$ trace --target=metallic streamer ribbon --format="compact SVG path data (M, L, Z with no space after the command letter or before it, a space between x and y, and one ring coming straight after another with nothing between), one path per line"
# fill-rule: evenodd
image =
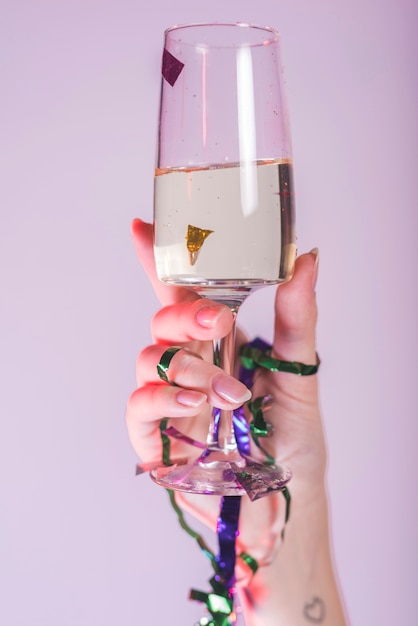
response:
M161 357L160 361L157 365L157 371L160 378L166 382L173 385L174 383L168 379L167 372L171 361L175 354L183 348L176 346L172 346L165 351Z
M316 364L312 365L307 365L300 362L290 362L281 360L274 358L270 355L270 348L267 352L256 345L246 344L241 347L240 352L241 362L245 368L252 370L256 367L261 367L273 371L287 372L301 376L306 376L315 374L318 370L320 363L318 355ZM266 347L268 345L263 342Z
M182 511L175 501L175 491L167 490L171 504L178 517L179 524L197 543L204 554L211 562L215 574L210 581L212 592L204 592L192 589L189 597L205 604L211 618L203 617L195 626L231 626L237 621L233 610L235 589L236 539L238 531L241 496L226 496L221 499L220 513L217 525L219 552L216 557L200 534L193 530L186 521ZM304 376L315 374L320 364L318 356L316 365L306 365L302 363L281 361L270 356L271 346L261 339L257 338L241 347L240 352L241 362L239 378L247 387L252 388L255 368L261 367L274 371L284 371ZM261 445L259 439L270 434L271 428L264 418L263 411L266 400L265 396L250 401L247 405L252 417L250 424L246 420L243 406L233 411L233 425L239 451L243 456L249 456L251 438L266 457L266 463L274 464L274 459ZM183 434L174 427L168 427L168 418L163 418L160 423L160 430L162 445L162 462L165 467L177 462L184 462L184 458L172 461L170 455L170 438L174 438L199 448L206 448L203 444ZM237 555L249 568L254 576L259 567L257 561L245 551ZM286 504L285 525L289 520L291 499L289 490L285 487L282 491ZM137 473L142 473L160 464L148 463L137 465ZM163 373L165 374L172 357L178 349L176 346L168 356L168 363L163 363ZM215 425L219 422L219 409L215 415ZM281 537L284 538L284 528Z

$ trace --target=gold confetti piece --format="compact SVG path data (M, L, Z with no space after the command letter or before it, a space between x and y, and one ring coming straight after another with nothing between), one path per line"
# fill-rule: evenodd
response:
M215 231L209 230L205 230L198 227L192 225L188 225L187 235L186 236L187 248L189 252L189 260L191 265L194 265L198 257L199 252L204 242L209 235Z

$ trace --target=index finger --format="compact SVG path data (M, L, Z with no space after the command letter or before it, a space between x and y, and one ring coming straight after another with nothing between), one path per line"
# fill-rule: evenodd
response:
M220 303L213 302L204 298L201 298L193 302L182 302L160 309L152 320L152 334L156 342L167 343L179 343L194 341L207 341L224 337L231 331L233 324L233 315L229 307Z

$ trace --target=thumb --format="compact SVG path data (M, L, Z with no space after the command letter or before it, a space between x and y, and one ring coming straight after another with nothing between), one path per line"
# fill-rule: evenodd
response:
M314 249L310 253L300 256L296 261L294 276L289 282L279 286L276 293L275 308L275 322L273 348L274 355L280 359L291 361L298 361L308 364L314 364L316 360L316 342L315 333L317 317L317 311L315 289L318 267L318 250Z

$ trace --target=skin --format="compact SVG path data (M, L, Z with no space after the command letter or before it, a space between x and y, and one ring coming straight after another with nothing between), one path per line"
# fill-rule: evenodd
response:
M252 394L254 398L269 394L273 400L266 416L273 427L273 434L262 443L272 455L292 469L293 476L289 487L292 498L292 508L284 543L281 539L285 506L283 496L277 493L251 503L245 495L242 499L238 552L243 550L255 557L261 567L253 578L246 567L238 561L237 573L247 626L305 626L310 623L343 626L347 625L334 572L330 547L326 485L326 449L319 407L317 376L300 377L292 374L257 370ZM201 441L205 441L211 405L233 410L250 398L250 392L242 383L226 375L211 363L212 339L226 335L232 327L232 315L227 307L200 298L188 289L163 284L157 279L153 253L153 226L134 219L132 233L138 257L163 306L152 319L153 343L140 353L137 360L137 387L128 400L126 419L131 443L143 462L161 460L160 421L165 416L183 433ZM277 358L310 364L316 361L315 329L317 317L315 290L318 268L317 251L298 257L293 280L277 288L272 356ZM215 530L220 501L214 496L193 496L176 493L176 500L183 508ZM167 375L177 386L168 385L159 379L156 366L165 350L172 345L185 346L172 358ZM172 441L172 457L190 455L192 449L179 441ZM246 339L238 331L238 344Z

